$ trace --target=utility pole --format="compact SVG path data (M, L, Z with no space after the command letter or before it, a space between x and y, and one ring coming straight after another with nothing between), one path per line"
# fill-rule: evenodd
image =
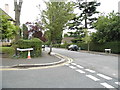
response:
M15 25L19 27L20 25L20 17L21 9L23 1L21 0L19 0L19 4L18 5L17 0L14 0L14 5L15 17L15 21L16 21ZM20 37L20 29L18 32L18 35L16 35L16 39L17 41Z

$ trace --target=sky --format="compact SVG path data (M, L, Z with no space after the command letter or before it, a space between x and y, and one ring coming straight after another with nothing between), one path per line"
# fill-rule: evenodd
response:
M44 0L23 0L23 2L21 12L20 20L21 24L26 23L28 21L32 22L35 21L40 13L40 10L36 7L39 5L41 6L41 10L46 8L44 2ZM116 12L118 12L118 1L120 1L120 0L96 0L102 4L98 7L98 11L103 12L106 14L112 12L114 10ZM15 15L14 8L14 0L0 0L0 9L1 7L4 11L5 9L5 4L9 4L9 10L8 14L14 19Z

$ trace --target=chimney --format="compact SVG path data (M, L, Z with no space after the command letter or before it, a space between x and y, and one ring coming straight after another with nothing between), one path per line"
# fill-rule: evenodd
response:
M5 4L5 11L8 15L9 13L9 5L7 4Z
M118 3L118 11L120 14L120 0Z

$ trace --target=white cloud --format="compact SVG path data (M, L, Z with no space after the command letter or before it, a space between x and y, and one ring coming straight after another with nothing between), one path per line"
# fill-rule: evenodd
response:
M114 10L116 12L118 12L118 4L119 0L99 0L97 1L101 2L101 4L99 8L98 6L98 10L105 13L109 13L113 11Z

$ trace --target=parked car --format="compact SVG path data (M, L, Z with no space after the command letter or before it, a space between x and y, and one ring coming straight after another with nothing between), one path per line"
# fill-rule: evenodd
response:
M75 51L79 50L79 47L76 45L70 45L69 47L68 45L68 50Z
M42 45L42 48L45 48L45 45Z

